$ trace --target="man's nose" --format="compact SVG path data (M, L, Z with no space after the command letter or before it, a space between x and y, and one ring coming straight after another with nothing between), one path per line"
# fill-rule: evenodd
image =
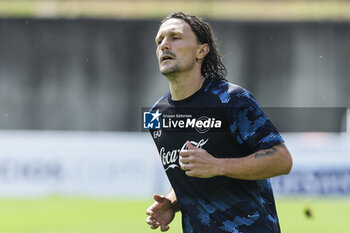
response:
M169 40L166 38L165 37L162 41L160 46L161 50L166 50L170 48Z

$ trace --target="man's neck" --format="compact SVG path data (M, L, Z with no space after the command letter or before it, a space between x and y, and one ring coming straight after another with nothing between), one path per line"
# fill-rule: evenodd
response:
M201 88L205 78L199 74L200 75L187 74L189 75L183 75L175 77L169 78L168 76L169 82L169 87L171 95L172 100L181 100L186 98L192 95L196 92Z

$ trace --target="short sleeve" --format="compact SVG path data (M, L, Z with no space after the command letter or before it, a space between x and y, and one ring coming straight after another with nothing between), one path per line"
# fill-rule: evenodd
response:
M232 115L230 125L230 130L233 135L234 139L240 144L245 144L254 152L259 150L271 148L273 146L285 142L281 136L278 131L262 110L255 99L250 92L240 87L239 90L233 93L234 97L233 101L234 105L231 110Z

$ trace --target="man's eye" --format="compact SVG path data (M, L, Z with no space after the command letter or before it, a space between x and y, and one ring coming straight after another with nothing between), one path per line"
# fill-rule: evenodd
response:
M177 36L173 37L173 40L179 40L181 38L179 37L175 37Z

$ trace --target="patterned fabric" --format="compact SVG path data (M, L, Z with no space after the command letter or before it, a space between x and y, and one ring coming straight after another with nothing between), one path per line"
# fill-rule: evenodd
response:
M218 158L238 158L246 156L262 149L267 149L284 141L278 132L260 108L252 95L245 89L233 84L212 79L207 79L200 90L191 96L181 101L172 101L170 94L163 97L152 107L151 111L159 110L165 123L158 136L153 138L160 153L160 158L170 182L177 196L182 214L183 233L233 233L280 232L273 194L269 179L253 181L234 179L222 176L205 179L186 176L185 172L180 169L179 158L179 151L186 148L186 141L204 149L212 155ZM206 119L208 124L201 128L194 124L199 119ZM175 127L183 119L185 127ZM166 122L175 122L172 127L168 127ZM155 130L150 130L152 136ZM192 122L195 127L190 127Z

